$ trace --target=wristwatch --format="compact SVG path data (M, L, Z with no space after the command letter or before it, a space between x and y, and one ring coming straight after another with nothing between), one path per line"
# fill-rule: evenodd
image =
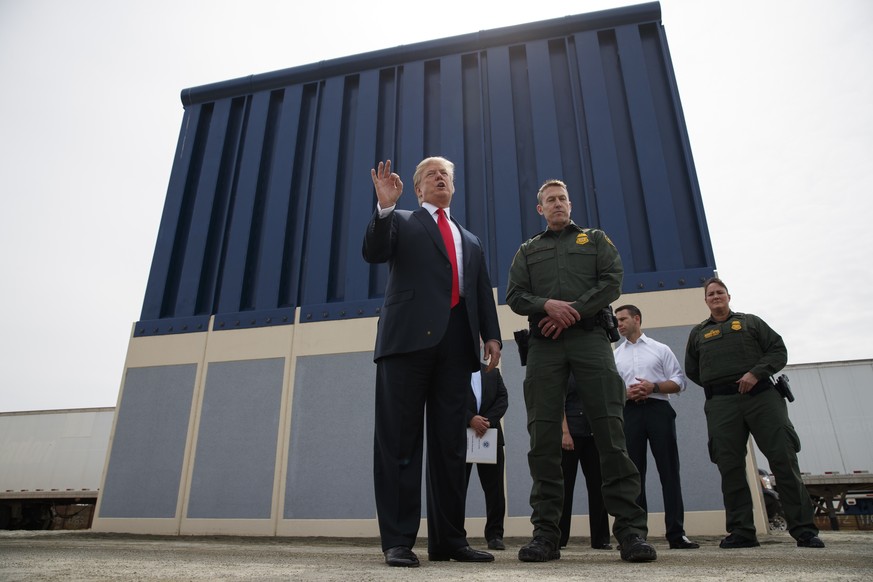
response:
M660 393L660 388L658 383L653 383L653 393Z

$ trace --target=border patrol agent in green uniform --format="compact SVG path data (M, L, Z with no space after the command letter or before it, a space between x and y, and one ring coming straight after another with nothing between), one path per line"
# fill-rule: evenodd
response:
M720 548L742 548L759 546L754 523L752 499L745 472L745 459L750 431L770 465L770 469L775 476L790 532L799 547L824 547L813 519L814 509L801 477L796 453L800 450L800 441L788 416L787 405L770 380L787 363L787 350L781 337L756 315L732 312L729 305L730 296L724 283L714 276L704 284L705 300L712 316L692 329L686 347L685 368L687 377L704 388L706 396L704 408L708 425L710 457L720 470L728 536L720 542Z
M623 269L619 253L606 235L601 230L581 228L570 220L571 205L565 183L550 179L539 189L537 210L546 220L548 228L521 245L514 258L510 270L506 299L513 312L529 316L530 337L524 393L530 439L529 468L533 482L530 500L532 510L533 540L519 550L519 560L541 562L559 558L560 520L563 505L562 430L565 397L570 371L574 375L583 409L590 422L601 461L604 503L608 512L615 517L613 532L621 545L621 559L637 562L656 560L656 551L645 540L648 531L646 513L635 501L640 493L639 473L627 454L623 426L623 412L626 396L624 384L616 370L611 343L603 324L613 323L609 303L620 296ZM602 315L605 307L608 321Z

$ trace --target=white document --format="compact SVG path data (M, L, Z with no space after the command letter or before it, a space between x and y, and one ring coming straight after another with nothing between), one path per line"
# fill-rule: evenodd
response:
M496 428L487 429L483 437L480 439L472 428L467 428L467 440L466 461L469 463L475 463L496 464L497 460L498 433Z

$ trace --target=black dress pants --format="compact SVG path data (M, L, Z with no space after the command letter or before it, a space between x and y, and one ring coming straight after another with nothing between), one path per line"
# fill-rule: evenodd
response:
M425 425L427 433L426 487L428 536L428 550L432 553L449 553L468 545L464 528L465 511L466 421L467 398L471 374L479 365L472 345L466 309L463 301L452 310L447 330L441 340L435 347L414 352L383 357L377 363L374 441L374 485L377 514L383 551L396 546L414 547L421 519L421 478Z
M485 498L486 506L486 522L484 530L484 538L489 541L504 536L504 519L506 511L506 506L504 490L504 477L505 455L503 446L498 446L497 451L497 464L468 463L466 472L467 486L469 486L470 475L475 464Z
M624 412L624 424L628 454L639 470L641 483L641 493L637 502L642 508L647 510L646 488L647 454L647 446L651 446L652 454L655 461L662 488L665 513L665 524L666 538L670 541L677 541L685 535L684 524L684 506L681 490L679 457L675 422L676 412L666 400L648 398L640 404L627 402Z
M601 488L602 480L599 455L594 440L593 436L573 436L574 447L573 451L562 450L562 466L564 482L564 502L559 527L561 531L560 546L566 546L568 542L573 508L573 496L578 471L576 465L580 465L585 478L588 495L589 507L589 526L591 547L601 547L610 541L608 514L604 505Z

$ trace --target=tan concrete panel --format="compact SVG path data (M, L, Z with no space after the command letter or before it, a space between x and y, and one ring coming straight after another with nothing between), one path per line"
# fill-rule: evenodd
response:
M275 519L280 513L280 500L284 498L282 494L289 435L290 409L293 390L291 384L295 360L290 356L299 325L281 325L279 326L233 330L210 331L204 358L205 369L202 380L198 382L197 398L194 404L195 415L191 441L187 453L186 477L183 488L184 500L181 511L180 533L212 535L224 534L245 535L275 535ZM203 390L209 371L209 364L224 361L256 360L269 358L285 358L276 452L274 463L274 480L270 520L218 520L192 519L187 517L191 488L191 470L196 460L197 439L203 402Z
M278 326L231 330L209 331L205 356L205 362L210 362L263 359L267 358L288 357L291 352L291 346L297 326L293 325L280 325Z
M204 360L208 333L191 333L137 338L131 335L120 389L116 405L116 410L120 409L124 388L124 381L130 368L187 364L197 364L191 410L189 417L187 437L182 467L182 481L176 507L176 517L171 519L161 519L143 518L136 519L116 518L102 518L100 514L102 497L98 497L92 528L96 531L103 531L160 534L178 534L188 475L194 424L200 399ZM104 487L118 419L117 413L114 418L110 440L101 477L101 492Z
M374 317L356 319L307 323L298 324L294 345L294 356L302 356L369 351L374 350L378 318Z
M528 324L527 317L516 314L506 305L498 305L497 311L501 334L503 341L514 340L514 331L528 328Z
M303 537L316 536L339 537L379 537L378 523L376 519L360 520L312 519L291 519L287 520L279 520L276 531L277 536ZM419 531L426 532L426 522L422 519Z
M275 536L275 522L271 519L183 519L180 531L180 535L224 535L247 536Z
M130 339L127 367L199 363L195 392L191 427L184 465L184 476L176 519L100 519L95 515L95 531L125 531L135 533L176 533L214 535L250 535L378 537L378 524L375 519L361 520L324 519L316 520L282 519L291 412L294 391L293 380L298 356L323 355L371 351L374 347L378 317L299 324L299 309L296 324L263 328L231 330ZM286 357L276 460L272 519L244 520L184 519L190 486L190 473L202 398L202 388L210 362L271 358ZM697 324L708 314L701 289L680 290L630 294L620 297L612 306L632 302L646 313L646 326L654 328ZM720 535L724 533L724 511L702 511L686 513L686 529L690 535ZM497 305L503 340L513 340L513 331L527 327L526 318L513 313L507 305ZM531 534L528 516L515 516L506 519L506 535L524 537ZM663 535L663 514L652 514L649 519L653 535ZM587 536L587 516L574 517L573 530ZM472 531L480 530L484 517L467 519ZM762 519L763 508L756 503L756 523ZM422 531L426 531L426 523L422 520Z
M132 367L158 366L194 363L198 364L203 361L206 347L208 333L204 332L143 337L131 337L129 344L125 366L125 370Z
M624 294L612 303L613 309L625 304L635 304L644 315L644 328L653 328L691 325L695 325L709 316L709 311L704 302L704 294L701 288Z
M140 518L101 518L95 515L92 525L91 530L96 532L107 533L125 533L155 535L179 535L178 520L174 518L168 519Z

